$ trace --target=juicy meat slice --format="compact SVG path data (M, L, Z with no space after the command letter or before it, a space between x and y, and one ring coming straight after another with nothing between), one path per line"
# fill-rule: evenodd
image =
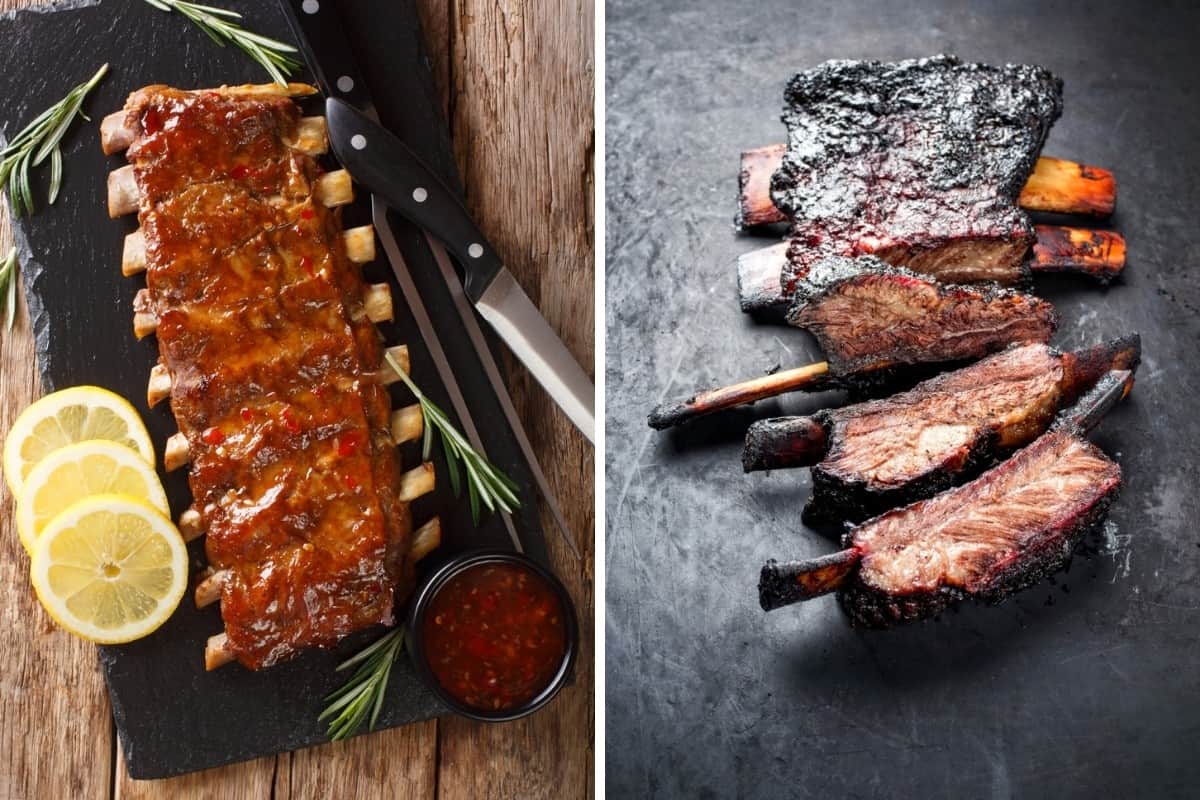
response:
M872 257L849 258L833 257L819 262L798 287L787 320L814 333L835 375L861 373L902 365L975 359L1016 343L1049 341L1058 321L1052 305L1037 297L992 286L975 287L946 285L908 271L895 269Z
M1140 338L1136 334L1064 354L1042 344L1015 346L961 369L934 377L909 390L886 398L818 412L810 417L785 417L756 422L747 432L743 463L747 471L812 465L813 491L804 513L805 522L859 521L904 504L923 499L967 479L1047 430L1057 413L1111 370L1136 370L1140 356Z
M131 96L125 110L138 133L128 151L140 194L139 216L147 246L147 279L161 356L172 377L171 407L191 452L190 482L212 566L227 571L220 604L230 648L242 664L253 669L270 666L310 646L330 646L355 630L392 620L395 591L408 585L412 569L406 558L411 525L407 506L398 500L400 466L387 431L391 400L375 376L382 353L379 335L363 311L361 274L345 255L338 214L313 201L313 184L320 170L312 158L289 148L300 110L288 97L232 91L188 92L149 86Z
M1063 368L1060 356L1044 344L1033 344L1010 349L962 370L952 372L896 396L828 412L832 446L824 459L813 468L813 492L805 515L819 517L821 511L848 519L862 519L911 499L928 496L956 482L957 476L968 474L987 464L999 449L1021 446L1045 430L1061 405Z
M1084 534L1101 522L1122 481L1119 467L1083 438L1133 389L1133 371L1116 368L1104 374L1076 404L1060 413L1051 430L1014 456L967 484L874 518L845 532L842 551L804 561L778 562L770 559L760 572L759 603L767 611L838 590L840 602L856 626L883 627L936 615L951 603L967 598L993 603L1063 567Z
M1056 571L1065 564L1082 535L1102 519L1121 484L1121 468L1097 448L1071 432L1061 430L1048 433L1010 459L969 484L881 516L849 531L845 541L862 555L856 577L840 591L840 602L855 623L872 628L936 615L950 603L967 597L994 603Z
M956 57L944 56L891 63L872 61L831 61L795 76L786 88L783 119L788 129L788 147L781 166L772 179L772 200L791 220L789 259L781 281L786 293L826 256L874 254L888 262L953 282L996 281L1015 284L1027 274L1023 261L1034 238L1032 226L1015 202L1062 107L1062 81L1038 66L963 64Z

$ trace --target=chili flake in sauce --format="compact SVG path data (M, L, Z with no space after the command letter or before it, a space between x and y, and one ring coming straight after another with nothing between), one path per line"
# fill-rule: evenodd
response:
M448 693L470 707L487 711L507 710L530 702L553 681L567 652L567 636L562 603L554 590L541 576L517 564L485 563L468 568L450 578L436 593L425 614L422 633L425 655L434 676Z

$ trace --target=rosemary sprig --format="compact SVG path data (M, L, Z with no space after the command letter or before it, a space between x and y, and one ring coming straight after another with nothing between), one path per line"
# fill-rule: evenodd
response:
M177 11L196 25L218 45L223 47L227 42L235 45L264 67L276 84L287 86L286 76L299 68L301 64L287 54L298 52L292 45L245 30L239 23L230 20L241 20L241 14L231 10L179 0L145 0L150 6L165 12Z
M453 425L444 412L424 395L390 355L385 353L385 359L417 399L424 417L423 458L428 461L432 448L434 430L439 432L445 454L451 487L456 497L461 493L461 480L460 468L465 471L471 512L474 523L479 524L481 504L491 511L499 509L510 513L522 504L516 493L517 485L503 472L491 464L479 454Z
M18 280L17 250L13 246L0 264L0 290L4 295L4 312L7 330L11 331L15 320L16 312L16 288Z
M95 87L108 71L108 65L104 63L91 79L73 88L65 97L43 112L15 136L0 153L0 189L8 188L11 207L15 216L20 217L24 212L31 214L35 211L29 171L31 167L39 166L49 157L51 170L48 203L54 204L61 186L62 170L61 140L77 115L85 119L89 119L81 110L82 103L88 93Z
M373 730L380 712L392 664L396 661L403 648L404 628L400 626L384 635L378 640L336 667L339 672L355 666L359 667L344 685L326 697L329 704L318 718L319 722L331 718L326 731L332 741L337 741L349 738L360 728L365 719L368 723L368 731Z

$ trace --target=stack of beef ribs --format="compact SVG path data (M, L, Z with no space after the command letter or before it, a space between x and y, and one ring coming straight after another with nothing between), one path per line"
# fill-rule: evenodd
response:
M666 403L650 415L657 429L786 391L846 388L868 395L934 373L909 391L805 417L767 419L750 426L743 458L746 471L811 465L814 489L804 517L808 522L847 524L841 552L810 561L766 564L759 583L760 603L768 610L836 590L853 624L876 627L925 618L966 597L995 603L1062 567L1086 532L1101 522L1121 483L1120 468L1083 437L1131 388L1141 349L1137 334L1067 353L1048 346L1058 320L1050 304L1028 293L1033 274L1072 271L1108 282L1124 267L1124 241L1116 232L1033 224L1026 210L1105 218L1115 207L1115 183L1109 171L1039 155L1050 129L1062 112L1062 81L1040 66L964 64L950 55L902 62L832 61L793 77L785 92L786 143L743 153L737 226L741 229L787 222L785 242L741 257L737 269L742 310L809 330L827 355L824 361Z

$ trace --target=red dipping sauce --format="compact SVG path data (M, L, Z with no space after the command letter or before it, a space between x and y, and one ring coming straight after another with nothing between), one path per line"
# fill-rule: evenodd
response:
M425 612L421 633L425 659L434 676L446 692L464 704L481 711L501 711L521 706L532 700L551 684L562 666L568 647L563 605L553 587L538 574L518 564L493 562L470 566L448 579L438 590Z

